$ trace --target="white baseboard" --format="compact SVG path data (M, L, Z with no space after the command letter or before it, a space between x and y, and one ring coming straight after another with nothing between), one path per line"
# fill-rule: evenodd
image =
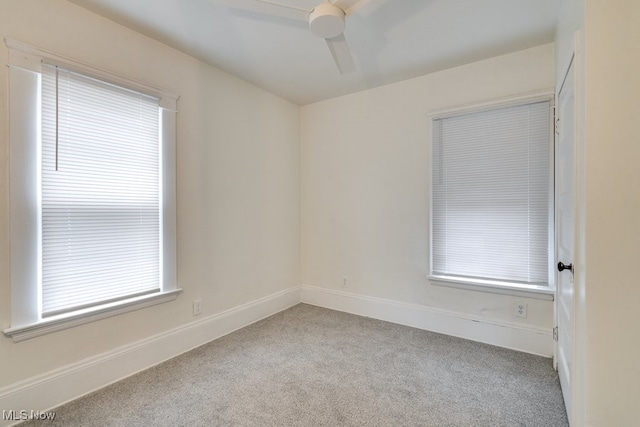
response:
M552 331L547 329L504 322L493 321L444 310L413 304L354 294L342 291L303 285L300 299L304 303L382 320L498 346L551 358L553 354L553 344Z
M234 331L300 303L300 287L294 287L268 296L182 326L56 370L0 389L0 411L48 410L153 366ZM9 425L10 421L4 420L0 415L0 426Z
M302 286L288 289L185 325L27 380L0 389L0 410L49 410L183 353L302 302L309 304L477 341L551 358L553 346L551 330L483 319L439 309L311 286ZM7 426L10 422L0 418L0 426Z

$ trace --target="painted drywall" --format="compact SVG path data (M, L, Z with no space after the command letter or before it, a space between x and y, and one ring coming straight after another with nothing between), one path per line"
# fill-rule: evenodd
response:
M633 0L606 2L599 0L585 0L585 71L586 201L586 229L585 233L586 253L585 271L586 281L586 334L587 372L586 385L587 413L586 426L629 426L638 424L638 397L640 393L640 334L636 331L640 321L640 281L635 269L640 259L640 129L637 122L640 117L640 2Z
M437 308L490 321L551 328L553 321L553 302L436 286L427 281L429 250L428 238L429 202L428 112L546 89L554 88L554 49L549 44L370 90L302 107L302 280L304 285L343 290L357 294ZM528 319L515 317L516 300L528 303ZM347 277L347 287L343 287L343 277Z
M558 7L558 18L554 42L555 50L555 63L556 85L559 86L563 80L574 52L574 43L576 35L576 31L583 30L584 26L584 0L560 0Z
M299 285L300 222L299 107L155 41L116 24L64 0L0 0L0 38L9 37L99 68L179 94L177 130L177 228L178 284L184 291L175 301L88 324L16 344L0 334L0 388L163 332L253 300ZM8 96L7 47L0 43L0 329L10 327L10 292L8 206ZM202 298L202 317L192 317L192 301Z

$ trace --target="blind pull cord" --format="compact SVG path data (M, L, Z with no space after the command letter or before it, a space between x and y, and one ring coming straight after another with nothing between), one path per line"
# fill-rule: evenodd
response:
M55 100L56 104L55 113L55 126L56 130L55 135L55 171L58 171L58 165L59 133L59 93L58 89L59 79L59 70L56 65L55 88Z

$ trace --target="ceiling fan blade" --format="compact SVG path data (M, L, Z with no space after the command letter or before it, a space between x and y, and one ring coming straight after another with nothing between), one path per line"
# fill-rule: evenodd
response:
M310 10L300 8L267 0L212 0L213 3L235 9L239 9L245 11L276 16L285 18L307 22Z
M330 50L334 60L341 74L351 73L351 72L355 71L355 66L349 47L343 34L330 39L325 39Z
M332 3L337 6L343 10L347 16L348 16L354 13L358 10L362 8L373 0L337 0Z

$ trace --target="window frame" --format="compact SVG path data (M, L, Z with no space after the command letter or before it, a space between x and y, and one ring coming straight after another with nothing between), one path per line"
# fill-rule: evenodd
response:
M555 293L555 271L552 267L555 259L555 247L554 243L555 227L554 185L555 173L554 159L555 133L554 129L555 117L555 93L553 89L534 92L439 110L432 111L427 114L428 122L428 145L429 173L428 177L429 187L429 218L428 222L429 234L429 254L427 278L432 285L450 287L462 289L547 300L553 300ZM433 273L433 184L431 172L433 168L433 139L434 121L439 119L509 107L532 104L537 102L549 102L551 111L550 118L549 153L549 181L548 204L549 208L548 217L548 286L540 286L509 282L466 278L454 276L437 275Z
M176 109L178 96L109 72L98 69L11 39L4 39L9 51L9 122L10 210L11 326L2 332L17 342L123 313L174 300L182 290L177 285L176 240ZM41 234L40 177L41 113L40 88L42 63L50 65L56 65L105 82L150 95L159 99L159 110L162 141L161 151L162 163L160 174L161 178L162 205L160 209L162 231L160 237L162 242L161 289L157 292L48 317L44 319L40 316L40 308Z

